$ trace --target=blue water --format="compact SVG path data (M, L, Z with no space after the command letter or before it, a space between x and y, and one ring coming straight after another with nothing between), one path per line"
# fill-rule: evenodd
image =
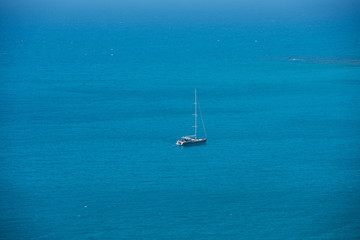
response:
M1 80L0 137L0 239L335 239L360 239L360 55L359 34L353 21L333 21L309 20L302 22L263 19L259 21L184 21L176 20L172 22L133 20L119 22L109 19L88 22L63 20L31 21L10 17L2 21L0 72ZM175 146L176 138L193 133L193 88L197 89L208 137L207 145L184 148Z

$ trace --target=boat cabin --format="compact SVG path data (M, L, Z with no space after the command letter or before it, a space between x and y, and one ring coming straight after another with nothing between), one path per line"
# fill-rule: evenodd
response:
M179 141L185 141L186 142L191 141L191 138L187 136L186 136L179 138Z

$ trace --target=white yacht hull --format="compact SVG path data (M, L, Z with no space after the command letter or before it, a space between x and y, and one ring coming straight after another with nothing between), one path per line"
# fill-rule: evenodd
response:
M202 138L204 139L192 139L189 141L177 141L176 145L181 146L190 146L197 145L206 144L207 138Z

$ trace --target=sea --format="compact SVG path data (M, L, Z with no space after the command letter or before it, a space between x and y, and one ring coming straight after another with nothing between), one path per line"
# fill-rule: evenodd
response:
M259 15L242 17L227 16L224 12L186 15L168 13L140 16L140 11L124 17L97 17L66 15L27 16L2 13L0 51L0 239L137 239L172 240L308 239L313 240L360 239L360 48L359 19L353 16L315 17L292 18ZM195 87L208 139L206 146L176 147L177 138L194 133L194 91ZM199 120L198 137L205 136Z

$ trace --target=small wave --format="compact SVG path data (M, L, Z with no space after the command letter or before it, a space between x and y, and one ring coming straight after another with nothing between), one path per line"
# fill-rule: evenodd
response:
M281 61L302 62L302 63L319 64L337 65L354 66L360 66L360 57L352 56L303 56L299 57L288 57L274 58L270 60Z

